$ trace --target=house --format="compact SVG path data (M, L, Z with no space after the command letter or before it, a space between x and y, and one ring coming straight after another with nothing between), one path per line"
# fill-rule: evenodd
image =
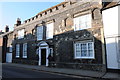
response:
M22 24L21 23L20 19L18 19L16 24L15 25L13 35L14 35L13 50L13 62L16 63L32 64L37 65L43 65L53 67L67 68L80 69L84 69L100 71L105 71L106 64L105 59L104 42L103 29L102 20L102 16L101 12L102 4L100 0L96 3L90 2L81 2L83 1L73 2L69 1L67 2L63 2L39 13L35 16L27 20ZM48 61L48 56L51 55L52 59L51 61Z
M13 36L12 50L13 54L13 63L17 63L28 64L43 66L55 67L64 68L81 69L99 71L106 71L107 67L106 56L106 47L105 49L106 43L106 38L104 34L105 33L104 29L107 26L103 27L103 22L102 15L104 19L104 15L100 12L103 10L103 5L102 0L98 0L98 2L94 2L90 1L91 2L79 1L67 1L65 0L65 2L63 2L39 13L37 14L33 17L27 20L25 20L23 24L21 24L21 20L18 18L14 27Z
M0 35L0 62L4 63L7 62L8 58L9 59L11 63L12 61L12 49L11 51L12 47L11 49L13 37L12 39L13 36L12 34L13 32L14 31L9 31L9 27L7 25L5 28L5 32L4 33ZM9 51L9 55L8 53ZM8 62L9 62L9 61L8 60Z
M106 53L107 57L106 55L107 68L110 69L115 69L113 70L118 69L120 69L120 34L119 27L120 29L119 22L119 18L120 20L119 15L119 10L120 6L119 3L114 2L110 3L107 3L107 5L105 4L103 9L102 12L103 17L104 33L106 45Z

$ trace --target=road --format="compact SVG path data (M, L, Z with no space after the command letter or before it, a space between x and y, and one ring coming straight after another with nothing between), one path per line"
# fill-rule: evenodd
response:
M57 79L55 78L59 79L57 78L62 79L66 79L64 78L68 79L67 78L74 80L80 78L84 79L83 78L85 77L74 77L69 75L68 77L68 75L53 73L47 72L34 70L28 69L17 67L12 66L8 65L4 65L3 63L3 67L1 68L3 68L2 72L2 76L3 80L5 78L29 78L35 80L39 78L44 78L45 79L50 78L48 79L52 78L50 79Z

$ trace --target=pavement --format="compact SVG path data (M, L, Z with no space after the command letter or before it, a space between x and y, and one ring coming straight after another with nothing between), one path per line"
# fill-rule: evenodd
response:
M2 63L0 61L0 80L2 79Z
M89 77L103 79L120 79L120 73L105 72L92 71L88 70L84 70L72 69L58 68L52 68L43 66L31 65L22 64L10 63L3 63L11 66L12 66L24 68L29 69L35 70L48 72L55 73L64 74L68 75L77 76Z

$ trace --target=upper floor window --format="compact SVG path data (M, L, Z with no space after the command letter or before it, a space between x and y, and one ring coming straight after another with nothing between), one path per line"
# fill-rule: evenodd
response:
M74 45L74 50L75 48L74 52L75 50L75 58L87 58L85 59L89 58L88 59L92 58L93 60L94 56L94 43L92 42L76 42Z
M19 58L20 56L20 44L17 44L16 47L16 58Z
M37 40L42 40L43 38L43 26L38 26L37 29Z
M23 58L27 58L27 43L24 43L23 46Z
M75 31L78 30L86 29L91 28L91 14L86 14L88 15L85 15L74 18L74 29Z
M54 26L53 28L54 24L55 23L49 23L48 25L47 23L46 30L46 39L54 38L53 37L53 30Z
M18 39L24 38L24 29L22 29L18 31Z

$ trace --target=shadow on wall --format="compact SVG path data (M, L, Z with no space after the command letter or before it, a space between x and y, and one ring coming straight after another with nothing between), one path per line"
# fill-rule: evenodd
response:
M107 62L107 68L110 69L120 69L120 40L119 40L116 38L107 38L106 41L106 48ZM118 41L117 42L117 40L118 40Z

